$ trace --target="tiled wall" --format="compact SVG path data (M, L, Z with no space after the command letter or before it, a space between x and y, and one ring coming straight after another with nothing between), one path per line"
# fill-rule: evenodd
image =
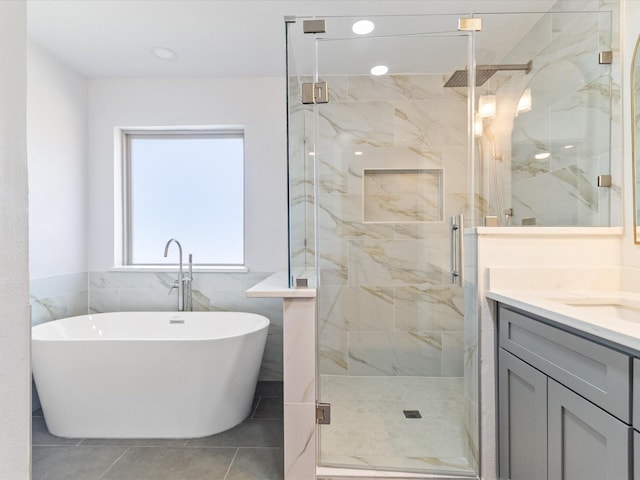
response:
M321 269L321 286L318 296L321 373L345 375L392 375L463 376L463 290L449 284L449 229L447 217L463 209L467 203L466 136L466 98L451 89L444 89L442 75L392 75L384 77L358 76L326 77L332 97L329 104L318 106L319 139L315 155L319 163L319 245Z
M464 418L463 422L466 436L466 457L477 471L480 460L480 394L479 387L480 383L479 374L480 355L479 342L479 313L478 270L478 240L475 232L467 232L464 236L464 277L465 281L464 292L464 380L463 384L464 400Z
M121 311L164 311L177 309L177 289L169 295L169 289L176 277L173 273L125 272L90 272L35 279L31 281L32 325L70 316L94 313ZM253 273L195 273L193 284L193 309L197 311L239 311L263 314L271 320L259 380L282 380L282 300L270 298L247 298L245 291L272 273Z
M30 286L31 322L33 326L50 321L71 316L83 315L88 312L89 293L88 288L88 273L75 273L50 277L31 279Z
M288 138L288 161L289 239L289 267L294 278L307 277L313 281L313 275L306 274L315 268L315 256L314 251L315 233L313 164L314 160L313 155L312 133L313 121L311 106L300 103L301 95L300 85L302 80L295 76L290 76L288 80L289 97L288 124L289 131Z
M364 169L363 174L363 221L369 223L437 222L443 220L443 169Z

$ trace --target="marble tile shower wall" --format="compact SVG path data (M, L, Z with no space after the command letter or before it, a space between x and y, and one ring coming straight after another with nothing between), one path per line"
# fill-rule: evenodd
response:
M32 326L70 316L82 315L88 313L88 273L75 273L64 275L32 279L30 281L30 294L31 320Z
M36 279L31 282L32 325L70 316L117 311L158 311L175 310L177 306L177 292L167 295L176 275L171 273L129 272L91 272ZM259 380L282 380L282 300L275 298L246 298L247 289L268 277L271 273L252 273L235 274L227 273L195 273L193 284L193 309L200 311L240 311L263 314L271 320Z
M477 470L479 463L480 416L479 397L479 316L478 279L477 275L478 269L478 238L475 232L466 232L464 242L464 267L465 271L464 316L464 379L463 384L464 390L464 423L467 450L465 455Z
M315 155L318 162L319 192L319 239L321 285L318 300L321 373L343 375L390 375L463 376L463 291L449 284L449 242L447 217L465 210L467 203L466 128L466 97L451 89L443 89L443 75L392 75L384 77L359 76L323 77L329 83L330 103L318 106L319 135Z
M545 15L514 49L508 61L525 56L533 59L533 71L524 78L532 93L532 111L522 113L513 120L513 135L506 154L511 157L511 200L514 211L514 223L519 225L523 218L535 218L537 224L552 226L606 226L618 224L621 196L619 172L613 160L620 151L620 79L616 65L601 65L598 61L598 51L614 51L614 59L618 58L617 31L618 16L615 10L613 14L598 12ZM515 77L497 90L498 96L504 95L508 98L519 98L523 88L523 76ZM610 173L614 175L614 188L598 188L596 184L597 175ZM533 155L543 150L551 153L550 157L537 160ZM602 6L617 10L615 2L603 2Z

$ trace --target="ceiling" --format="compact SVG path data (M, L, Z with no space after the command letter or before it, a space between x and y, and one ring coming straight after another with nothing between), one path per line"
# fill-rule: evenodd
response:
M490 12L540 12L548 10L556 0L167 0L27 0L29 38L47 50L78 73L90 78L141 77L279 76L285 74L285 16L352 16L401 15L407 20L418 14ZM481 46L483 50L500 59L501 52L513 45L528 26L505 20L504 30ZM151 54L154 46L173 49L179 57L174 60L162 60ZM398 60L402 55L415 57L418 52L413 46L395 50ZM442 58L447 58L447 52L439 48ZM455 31L457 26L438 27Z

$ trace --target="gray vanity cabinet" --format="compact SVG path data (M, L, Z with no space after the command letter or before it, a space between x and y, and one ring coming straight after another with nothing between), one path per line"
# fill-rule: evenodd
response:
M634 467L634 479L640 479L640 433L636 430L634 430L634 444L633 451L634 463L633 461Z
M629 479L629 450L631 429L625 424L554 380L548 379L548 480L574 480Z
M631 451L633 430L631 426L631 356L560 329L500 305L499 312L498 397L500 478L504 480L630 480L631 476Z
M633 358L633 403L632 407L633 415L633 426L634 430L633 439L633 455L634 459L633 463L634 475L634 479L640 479L640 360L637 358Z
M499 350L499 410L500 440L509 439L500 443L500 466L501 478L517 480L547 479L547 376L503 349Z

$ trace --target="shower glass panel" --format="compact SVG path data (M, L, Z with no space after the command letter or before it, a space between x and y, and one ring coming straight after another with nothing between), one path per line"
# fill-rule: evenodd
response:
M301 23L286 22L287 68L288 173L289 286L294 288L296 279L308 279L310 288L316 286L314 249L315 227L313 187L314 172L313 145L313 106L301 104L301 89L304 78L298 67L298 55L307 66L307 75L310 75L309 45L303 43L306 39L295 28L301 27Z
M614 70L600 54L614 51L611 12L567 12L552 11L544 13L518 13L482 14L483 29L476 37L476 64L522 64L531 61L531 71L499 71L476 89L476 96L495 95L496 114L483 119L483 134L476 139L481 150L477 164L482 173L482 190L487 201L485 214L496 216L500 225L579 226L611 226L611 201L618 205L619 192L599 183L610 174L612 140L618 138L617 122L612 122L612 90ZM521 31L520 37L510 45L508 51L496 52L493 43L509 30Z
M475 475L478 459L476 330L465 327L464 287L451 284L451 235L463 232L450 230L449 217L469 212L470 158L469 87L443 87L451 73L468 66L472 33L457 31L459 14L427 16L371 17L376 29L368 35L356 36L350 28L360 18L326 17L326 33L302 34L304 18L288 24L290 171L293 177L289 201L300 217L290 223L305 238L291 253L305 252L306 261L296 261L296 265L315 266L318 285L318 401L331 403L331 424L319 427L319 465L410 472ZM328 103L301 105L302 83L328 85ZM372 76L371 67L384 64L390 69L386 75ZM290 70L295 58L295 76Z

